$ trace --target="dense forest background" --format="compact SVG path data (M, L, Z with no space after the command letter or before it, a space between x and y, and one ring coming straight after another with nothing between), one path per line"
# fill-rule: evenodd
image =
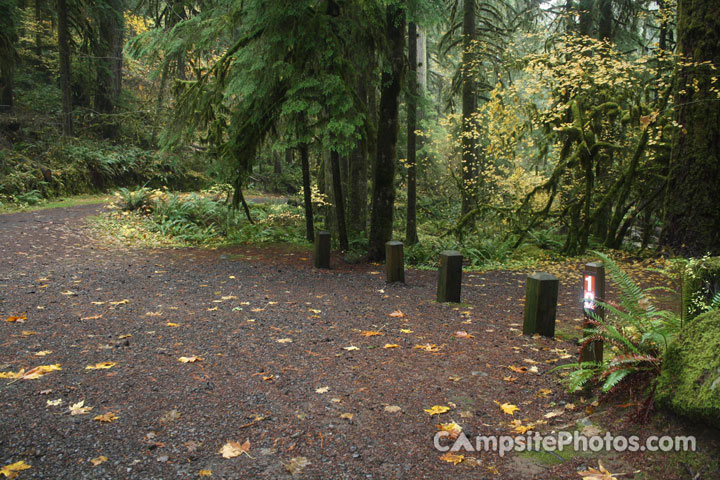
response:
M33 203L47 197L121 188L125 208L151 217L157 232L196 239L312 240L316 228L330 229L339 249L374 260L382 260L387 239L404 239L410 261L425 264L444 248L459 248L474 263L502 262L518 256L581 253L591 247L646 249L685 255L720 254L720 214L714 194L720 184L720 93L716 69L720 62L720 6L714 0L560 0L545 2L530 0L211 0L0 0L0 203ZM277 192L288 199L272 208L245 201L247 189ZM203 191L189 197L166 191Z

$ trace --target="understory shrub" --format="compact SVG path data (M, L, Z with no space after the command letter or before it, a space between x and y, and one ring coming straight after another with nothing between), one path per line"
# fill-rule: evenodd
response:
M671 340L678 332L681 326L680 317L673 312L657 308L653 303L651 292L659 288L643 289L630 278L614 261L605 255L596 252L607 268L610 278L619 290L618 302L596 302L605 312L605 319L591 311L591 328L587 328L581 346L581 350L588 348L592 342L602 341L605 349L604 359L600 362L580 362L563 365L556 368L572 370L566 379L569 390L573 392L579 390L589 382L594 381L601 383L603 392L609 391L628 378L638 374L645 374L654 379L662 372L663 357Z

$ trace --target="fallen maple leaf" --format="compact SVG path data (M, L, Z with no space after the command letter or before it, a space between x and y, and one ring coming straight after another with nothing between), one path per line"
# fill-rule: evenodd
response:
M51 350L42 350L44 351L39 351L34 354L34 356L40 357L48 355L54 352Z
M500 404L500 402L494 402L498 405L503 412L509 415L514 415L514 412L519 410L520 409L516 406L512 404L506 403Z
M212 476L212 470L207 469L203 469L198 472L198 476L201 477L208 477Z
M462 427L454 421L450 421L452 422L437 424L436 426L439 431L444 431L449 433L449 439L456 439L462 432Z
M435 405L437 406L434 406L429 409L424 409L424 411L431 415L431 416L445 413L449 411L451 407Z
M513 366L508 366L509 369L517 373L524 373L528 371L528 368L523 366L519 367Z
M2 474L6 477L12 479L16 478L18 476L18 472L31 468L31 466L27 464L23 460L9 465L3 466L5 467L0 468L0 474Z
M306 457L293 457L285 466L286 470L292 475L297 475L301 473L303 469L311 463Z
M204 360L201 357L195 356L186 357L182 356L184 357L179 357L179 361L183 363L193 363Z
M173 327L179 327L179 324L172 322L168 322L167 321L166 326Z
M6 322L23 323L27 320L27 318L26 314L22 314L18 316L8 316L5 320Z
M94 365L89 365L84 368L87 370L94 370L105 369L109 369L116 365L116 363L107 361L105 362L101 362Z
M398 310L396 310L389 314L390 317L396 318L400 318L405 317L405 315L402 311Z
M17 373L14 378L19 379L26 380L37 379L41 377L47 373L54 371L61 370L60 364L51 365L37 366L26 372L25 372L24 368Z
M464 460L464 455L455 454L455 453L448 452L441 456L440 459L446 462L456 465L460 463Z
M379 331L362 331L360 334L360 335L368 337L373 336L379 336L383 335L383 333Z
M401 411L401 407L394 405L388 405L384 407L384 411L391 413L395 413Z
M349 420L352 420L354 416L352 413L341 413L340 415L340 419L341 418Z
M104 456L105 455L100 455L100 456L90 459L90 463L91 462L93 466L98 466L108 460L108 457Z
M618 480L616 476L621 476L625 474L621 473L610 473L598 460L598 469L590 468L585 471L578 471L577 473L582 476L583 476L583 480Z
M69 409L71 416L90 413L89 412L94 408L92 407L84 406L84 400L81 401L70 406Z
M59 399L55 400L47 400L46 402L47 406L58 406L62 404L63 400L62 399Z
M229 441L224 445L218 453L222 455L225 458L233 458L243 454L243 453L249 456L250 443L248 439L242 444L235 442Z
M396 344L391 344L387 343L389 344L385 344L383 348L388 349L396 348L400 348L400 345Z
M408 333L413 333L413 331L409 329L400 329L400 332L403 333L410 334Z
M343 347L344 350L350 351L359 350L359 347L355 346L349 346L347 347Z
M329 391L329 387L327 386L323 387L321 387L316 389L315 392L321 394L326 393Z
M294 341L290 338L284 338L276 340L278 344L279 343L291 343Z
M107 413L94 417L93 420L103 423L111 423L115 421L118 417L112 412L107 412Z

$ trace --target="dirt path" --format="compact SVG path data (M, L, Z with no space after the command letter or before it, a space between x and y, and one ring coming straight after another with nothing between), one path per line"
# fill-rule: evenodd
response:
M27 313L25 323L0 321L0 371L16 371L40 365L61 364L62 369L33 380L0 380L0 467L21 460L32 466L18 478L197 478L201 470L211 470L214 478L293 478L287 466L292 458L305 457L310 463L294 478L534 478L578 478L575 469L596 463L596 457L579 457L550 468L519 455L469 454L458 466L442 461L432 445L437 423L455 421L469 434L510 434L514 418L527 425L558 409L565 412L541 427L547 431L586 415L577 397L566 396L553 375L545 375L565 350L575 356L576 346L566 342L520 336L525 275L508 271L466 275L463 296L468 305L456 307L434 303L435 273L409 270L406 285L386 285L380 266L351 267L335 259L333 271L313 270L308 252L236 248L210 251L191 249L152 251L106 249L88 237L83 219L100 211L98 205L0 216L3 240L0 250L0 318ZM560 323L571 330L576 324L581 279L572 279L561 287ZM244 442L250 440L250 454L227 460L217 453L227 441ZM94 409L86 415L70 415L67 407L81 401ZM436 405L451 406L450 412L432 417L423 410ZM495 401L519 406L513 417L502 412ZM110 424L92 419L110 411L118 417ZM110 369L87 370L85 366L114 361ZM437 345L435 353L413 347L426 344ZM182 356L203 358L195 363L180 363ZM90 459L106 456L106 462L94 467ZM619 468L628 467L626 458L613 459ZM457 331L467 331L473 338L458 338ZM574 401L576 411L563 408ZM403 317L389 316L399 309ZM361 332L381 332L367 337ZM61 399L62 405L46 404Z

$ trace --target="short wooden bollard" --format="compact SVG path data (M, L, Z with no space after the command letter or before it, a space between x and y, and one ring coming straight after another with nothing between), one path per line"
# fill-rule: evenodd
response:
M330 232L326 231L319 231L315 233L314 248L314 264L316 268L321 268L330 269L330 247L331 239Z
M585 264L585 269L583 275L584 290L583 309L585 317L584 328L587 329L593 328L592 321L594 320L590 314L593 313L604 320L604 310L596 302L605 300L605 269L602 262L593 262ZM603 345L602 341L593 341L584 348L581 354L581 362L603 362Z
M401 282L405 283L404 263L403 243L398 241L390 241L386 243L386 279L387 283Z
M559 281L555 276L545 273L537 273L527 277L526 290L526 299L524 315L523 334L528 335L533 335L537 333L550 338L554 337Z
M440 264L437 288L437 302L450 302L459 303L461 296L462 267L463 257L460 252L447 250L440 253Z

